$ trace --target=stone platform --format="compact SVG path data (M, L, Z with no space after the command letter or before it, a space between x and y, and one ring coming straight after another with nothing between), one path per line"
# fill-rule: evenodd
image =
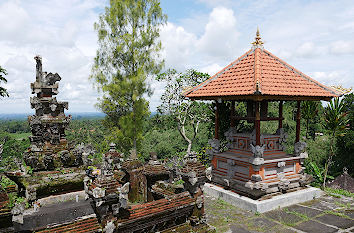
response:
M354 232L354 197L347 197L326 192L328 193L317 199L274 210L264 213L253 213L230 204L220 199L204 194L206 218L206 222L210 225L216 228L216 232L231 233L257 233L261 232L268 233L335 233Z
M225 190L224 188L208 183L204 184L204 193L212 197L218 198L242 209L248 210L254 212L262 213L296 204L303 202L309 201L320 197L323 193L320 189L312 187L308 187L304 189L271 197L270 199L262 200L254 200L250 198L240 195L230 190Z

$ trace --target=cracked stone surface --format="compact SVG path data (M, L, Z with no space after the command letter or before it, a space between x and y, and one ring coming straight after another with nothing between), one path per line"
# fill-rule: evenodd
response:
M354 232L354 199L346 197L335 197L327 195L315 200L275 210L262 214L246 211L231 205L224 201L207 196L205 196L205 208L207 223L215 227L218 233L224 232L229 233L248 233L267 232L276 233L307 232L307 233Z

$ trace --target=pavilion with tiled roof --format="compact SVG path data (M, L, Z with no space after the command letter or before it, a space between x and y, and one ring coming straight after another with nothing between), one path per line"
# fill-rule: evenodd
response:
M320 83L299 71L293 67L263 48L263 43L259 35L259 31L257 31L256 39L251 49L217 73L207 80L199 85L191 89L183 94L188 98L193 99L210 100L219 98L223 100L227 100L248 99L260 101L265 100L327 100L340 95L336 91Z
M307 154L304 150L306 145L300 141L300 111L301 101L314 100L329 100L334 97L339 97L341 93L320 83L291 66L265 49L257 28L256 38L251 49L207 80L183 93L186 98L193 100L215 100L216 105L215 118L215 137L210 142L213 148L212 170L213 181L253 197L258 197L268 193L282 191L298 187L305 184L308 177L304 174L301 165ZM283 101L297 101L296 128L295 151L290 155L285 153L284 145L287 135L283 129ZM219 142L219 104L225 101L231 101L231 129L224 134L229 141L228 151L222 153L218 152ZM260 134L260 121L275 121L279 121L277 133L273 134ZM254 129L252 133L240 133L236 131L235 120L246 120L254 123ZM242 101L247 103L247 116L235 116L235 101ZM279 103L279 117L268 117L268 105L270 101Z

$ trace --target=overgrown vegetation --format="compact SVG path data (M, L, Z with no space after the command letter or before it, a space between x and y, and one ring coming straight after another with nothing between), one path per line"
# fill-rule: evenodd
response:
M331 178L340 175L346 166L350 175L354 176L354 132L353 127L354 119L353 106L354 94L347 94L343 99L346 123L341 134L331 134L325 129L326 125L324 115L325 109L321 103L316 104L318 114L309 120L303 118L302 123L301 140L306 142L309 157L305 162L306 172L312 174L315 179L314 185L319 186L323 184L325 168L330 152L334 153L328 171L327 177ZM174 115L157 113L146 119L143 124L141 148L137 156L142 160L148 160L151 152L157 152L158 158L165 160L175 158L176 165L186 153L189 143L183 138L178 130L178 121ZM3 170L15 168L21 162L22 154L29 146L28 136L30 133L27 121L8 121L0 121L0 143L4 142L2 158L0 166ZM67 132L67 138L74 145L80 143L91 144L96 149L97 153L91 157L96 165L100 163L103 153L107 152L111 138L109 130L103 126L102 119L88 119L83 118L72 121ZM214 114L211 113L209 120L199 122L198 130L190 150L195 151L198 157L204 164L208 164L208 156L205 151L208 147L208 140L214 136ZM293 145L295 138L295 102L288 101L283 104L283 129L289 134L287 142L287 153L293 153ZM230 124L229 115L230 102L223 102L220 107L222 111L220 115L220 137L227 130ZM260 130L264 133L274 133L278 127L277 122L262 122ZM236 122L236 126L239 131L251 131L253 125L244 121ZM269 104L269 116L278 116L278 103L274 102ZM239 114L246 114L246 106L243 102L236 104L235 111ZM185 125L186 133L193 133L193 125ZM214 109L214 103L205 103L204 108ZM306 135L306 126L310 132ZM225 142L223 138L220 139Z

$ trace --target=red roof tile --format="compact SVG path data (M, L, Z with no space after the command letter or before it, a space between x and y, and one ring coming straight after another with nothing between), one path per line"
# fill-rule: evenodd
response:
M121 223L126 222L135 221L141 218L150 217L159 214L175 209L187 208L188 207L193 206L195 202L195 198L192 198L188 192L182 192L184 193L175 194L162 199L142 204L137 204L132 206L130 210L130 214L129 218L125 219L120 219L119 222Z
M317 98L318 99L328 99L334 97L341 96L336 91L314 80L308 76L297 70L262 47L256 46L250 50L213 76L199 85L183 93L184 96L194 99L215 99L220 97L226 99L231 96L271 96L278 96L274 98L282 96L296 96L305 99Z
M101 232L101 228L96 217L92 217L88 218L76 220L74 222L66 224L62 224L57 226L49 227L45 229L37 231L35 232L48 233L90 233Z

